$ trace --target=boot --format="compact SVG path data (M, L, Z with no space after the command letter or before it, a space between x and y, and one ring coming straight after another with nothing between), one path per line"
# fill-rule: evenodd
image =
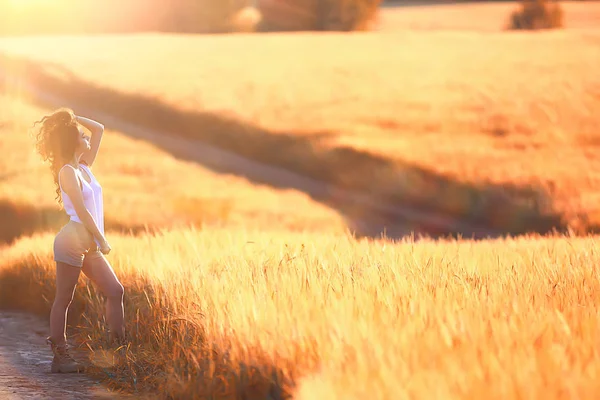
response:
M109 345L108 347L113 356L113 358L115 365L119 364L120 365L126 362L129 354L131 343L126 335L118 335L109 334Z
M127 334L123 333L119 335L109 331L108 333L108 337L109 347L116 350L117 349L127 349L131 343L129 339Z
M68 348L66 344L61 346L55 344L49 336L46 341L51 347L54 356L51 367L51 373L70 373L81 372L84 370L84 366L76 361L68 352Z

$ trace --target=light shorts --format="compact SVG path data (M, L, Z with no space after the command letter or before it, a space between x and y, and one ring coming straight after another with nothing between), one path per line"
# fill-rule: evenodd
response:
M103 257L92 235L83 224L70 220L59 232L56 236L54 242L54 261L60 262L77 267L82 267L85 260Z

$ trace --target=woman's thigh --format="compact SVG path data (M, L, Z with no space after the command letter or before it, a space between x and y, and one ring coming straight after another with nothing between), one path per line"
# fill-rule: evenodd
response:
M112 267L106 258L100 252L88 255L84 259L82 270L85 275L98 287L104 296L109 297L117 297L123 295L123 287L116 275Z
M81 270L81 268L61 262L56 262L56 298L66 303L70 302L73 297Z
M82 224L70 220L60 231L55 237L53 251L54 249L54 260L58 263L62 263L82 268L83 258L93 242L93 238L92 237Z

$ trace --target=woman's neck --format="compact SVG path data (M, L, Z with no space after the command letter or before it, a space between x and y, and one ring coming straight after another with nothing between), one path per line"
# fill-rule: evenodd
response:
M80 166L79 165L79 158L78 156L74 156L69 163L73 166L76 167Z

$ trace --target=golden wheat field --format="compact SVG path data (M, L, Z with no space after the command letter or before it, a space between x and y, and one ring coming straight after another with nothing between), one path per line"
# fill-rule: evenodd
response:
M129 330L136 335L125 364L120 364L114 384L132 388L135 376L138 388L149 387L181 399L209 393L220 399L246 398L251 399L287 398L274 394L279 386L297 399L518 398L595 398L600 388L598 304L599 283L596 266L600 261L596 237L580 238L559 237L481 242L416 242L357 241L345 236L231 229L227 230L179 230L141 237L110 235L115 251L109 257L126 288L126 316ZM4 282L14 282L1 293L8 298L15 289L21 294L11 299L13 305L44 313L48 307L36 299L52 296L51 234L36 234L0 251L0 271ZM102 351L101 303L96 292L84 281L76 293L86 310L78 325L77 340L90 344L92 358L101 368L107 361ZM28 282L26 297L21 282Z
M273 226L287 230L316 230L332 232L344 232L347 228L346 221L336 211L300 192L256 184L234 175L217 173L194 162L181 160L164 150L148 142L131 138L121 132L109 129L104 137L100 156L94 170L101 176L105 192L107 229L136 232L157 228L172 228L191 225L256 227L266 229ZM0 96L0 149L2 153L0 160L0 210L7 223L0 226L0 242L10 240L24 233L32 233L41 229L58 229L66 219L55 200L55 187L48 167L35 152L32 127L34 122L51 113L50 109L31 106L24 100Z
M413 31L408 29L350 34L186 35L145 34L3 39L0 43L4 67L77 104L88 104L149 127L198 138L258 160L278 165L343 186L361 189L391 201L410 203L483 222L510 232L521 232L520 220L528 219L542 233L547 225L597 230L600 218L597 207L598 187L597 127L600 108L600 82L596 66L600 64L600 33L582 21L583 28L544 32L481 32L476 29ZM586 3L592 19L598 2Z
M95 365L89 372L121 390L160 393L161 398L337 400L341 399L594 399L600 391L598 236L534 235L490 240L372 239L351 236L346 218L338 211L294 189L280 189L177 158L158 146L108 126L94 171L104 188L108 235L113 251L107 256L125 287L126 322L133 342L118 362L107 352L100 294L82 277L70 314L70 334ZM418 32L398 24L377 32L350 34L290 34L207 36L142 34L102 36L0 39L0 68L78 103L113 113L142 125L205 140L254 158L393 199L423 201L457 215L470 215L477 196L490 196L490 205L480 209L490 224L509 230L531 214L556 213L565 224L595 226L600 220L597 209L600 163L597 153L600 104L600 32L584 25L561 31L529 33L481 32L476 28ZM18 308L47 317L54 294L53 237L65 218L55 201L51 174L35 154L28 128L50 110L20 86L0 83L0 307ZM464 24L489 17L474 11ZM384 13L384 23L401 15Z

